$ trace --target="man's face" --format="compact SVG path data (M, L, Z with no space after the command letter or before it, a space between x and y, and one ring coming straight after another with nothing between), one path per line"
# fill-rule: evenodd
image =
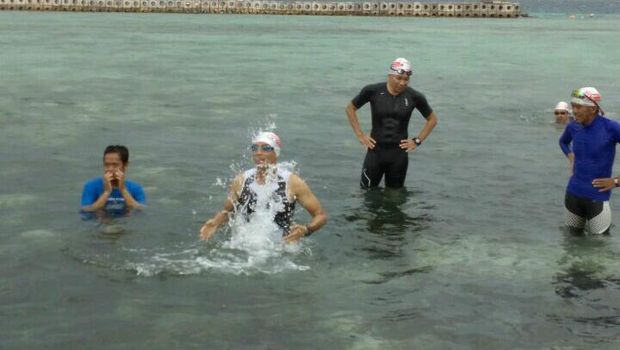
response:
M571 103L572 107L574 116L576 121L581 124L589 122L595 116L597 112L597 108L593 106L584 106L579 104Z
M252 145L252 152L254 164L258 167L266 167L270 165L276 164L277 158L275 151L271 146L266 143L261 142L257 142Z
M556 110L554 111L555 119L556 123L566 123L568 120L568 111L564 110Z
M107 153L104 157L104 171L106 174L110 172L113 176L113 184L118 184L118 179L115 173L119 170L125 173L125 166L121 160L120 154L116 153Z
M399 94L405 90L409 84L410 76L405 74L397 75L390 74L389 76L388 74L388 84L390 85L390 89L396 93Z

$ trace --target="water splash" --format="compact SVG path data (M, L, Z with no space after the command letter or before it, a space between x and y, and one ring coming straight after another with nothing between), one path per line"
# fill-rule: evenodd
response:
M229 223L230 238L222 244L222 250L214 249L213 254L216 258L222 251L226 257L231 250L241 253L236 257L242 257L247 267L258 268L262 271L270 266L279 266L286 269L307 270L306 266L297 265L291 258L303 251L310 253L309 249L304 249L302 244L284 244L282 238L282 229L275 224L274 219L275 215L284 208L284 204L279 196L274 196L274 192L278 189L278 180L274 168L267 171L268 175L265 179L265 183L261 185L254 183L252 187L257 196L252 215L246 216L238 212L233 215ZM293 170L296 163L290 162L282 165Z
M221 187L221 188L225 189L227 188L226 181L219 177L217 177L215 183L213 185L217 187Z
M119 266L111 267L133 271L138 275L147 277L159 275L192 275L210 272L239 275L253 275L258 273L273 274L289 271L305 271L311 268L298 261L313 254L306 243L287 244L282 241L281 230L270 220L261 215L257 215L254 220L247 222L241 218L235 218L225 232L218 232L224 239L208 243L206 247L202 243L198 243L193 246L177 247L173 250L163 249L152 250L146 249L128 249L123 253L132 256Z

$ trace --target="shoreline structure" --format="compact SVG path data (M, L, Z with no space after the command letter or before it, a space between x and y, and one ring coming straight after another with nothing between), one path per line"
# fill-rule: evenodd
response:
M279 1L267 0L0 0L0 10L29 11L105 12L174 13L240 14L283 15L353 16L395 16L418 17L466 17L489 18L516 18L521 16L521 11L519 3L506 1L482 0L478 2L459 2L425 3L409 1L363 1L359 2L343 1L305 1L283 0Z

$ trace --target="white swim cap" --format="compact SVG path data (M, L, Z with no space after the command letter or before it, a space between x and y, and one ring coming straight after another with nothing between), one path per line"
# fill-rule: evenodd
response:
M397 58L391 63L388 74L393 75L401 75L405 74L407 75L411 75L412 71L412 66L410 62L404 58Z
M598 107L600 109L599 103L601 102L601 96L597 89L593 87L584 87L573 91L571 95L571 103L586 106Z
M561 101L557 103L554 110L570 111L570 109L568 103L563 101Z
M278 135L272 132L260 132L254 136L252 140L252 143L257 143L259 142L267 144L273 147L276 154L279 158L280 153L281 145L280 137L279 139Z

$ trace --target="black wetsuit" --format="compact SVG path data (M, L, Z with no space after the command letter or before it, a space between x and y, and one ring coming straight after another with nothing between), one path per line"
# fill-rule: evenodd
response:
M268 209L272 205L277 205L275 215L273 220L282 230L284 236L288 235L290 229L296 202L289 199L287 194L288 180L291 173L285 170L278 169L276 175L275 183L263 185L256 184L256 169L252 169L245 172L243 186L239 198L236 211L242 215L246 220L250 220L251 216L257 209L258 191L267 193L269 198L264 199L268 201L262 204L267 207L262 209ZM258 187L270 186L262 191Z
M360 184L362 188L378 186L385 173L385 187L399 188L404 185L408 164L408 154L399 147L401 140L408 138L408 125L413 111L416 107L424 118L431 116L432 110L423 94L409 87L397 96L393 96L388 92L387 82L365 86L361 91L351 102L357 110L369 101L371 105L372 125L371 136L376 142L375 148L368 150L364 162Z

